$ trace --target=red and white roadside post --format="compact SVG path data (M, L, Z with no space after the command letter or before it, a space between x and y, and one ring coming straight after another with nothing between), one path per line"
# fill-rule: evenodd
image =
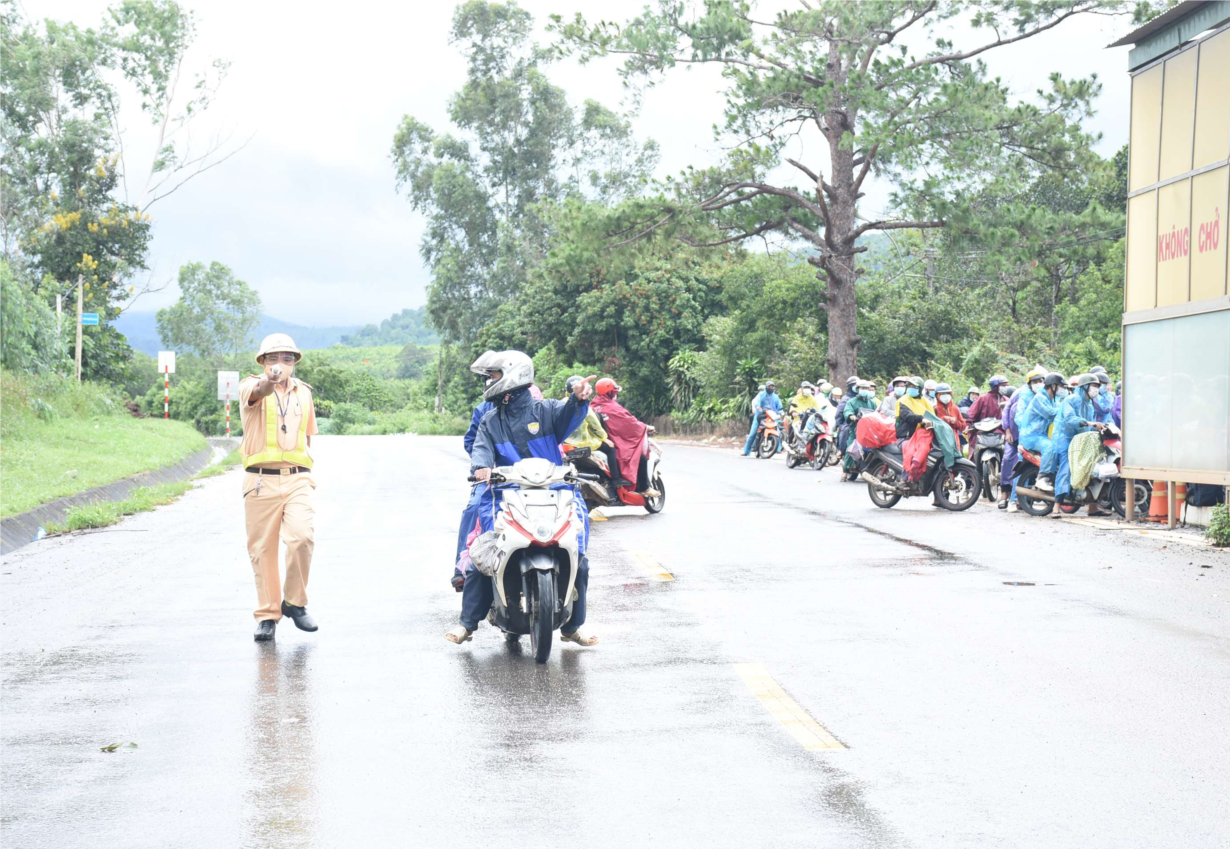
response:
M158 354L158 371L164 374L164 419L169 419L169 374L175 373L175 352L171 351L160 351Z
M225 402L226 437L231 437L230 418L232 387L238 387L240 380L239 371L217 371L217 400Z

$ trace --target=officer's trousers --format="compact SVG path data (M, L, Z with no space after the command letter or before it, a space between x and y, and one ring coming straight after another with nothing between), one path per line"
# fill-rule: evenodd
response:
M292 606L307 606L306 590L314 544L314 521L313 492L315 485L310 473L287 475L260 475L245 472L243 480L244 501L248 548L254 575L258 601L254 616L257 620L280 620L282 599ZM286 573L284 586L280 580L279 563L279 541L286 543Z

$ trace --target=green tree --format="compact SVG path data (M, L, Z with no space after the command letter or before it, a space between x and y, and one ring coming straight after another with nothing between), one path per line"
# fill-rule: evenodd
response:
M449 102L449 116L456 133L440 133L411 116L404 117L391 147L399 185L414 208L427 216L427 227L419 250L433 273L426 307L445 343L471 345L500 307L517 296L528 270L539 261L550 239L539 206L580 194L607 199L623 196L641 184L656 162L656 145L635 145L627 121L591 101L578 111L569 104L562 89L550 82L543 70L547 57L531 40L533 17L515 4L468 0L455 10L450 38L467 58L467 81Z
M916 0L853 3L830 0L761 20L743 0L710 0L699 8L673 0L663 0L626 24L554 20L560 49L588 59L605 55L623 56L626 81L650 80L679 65L716 64L728 82L724 133L738 142L721 167L688 171L659 197L643 203L639 222L628 222L625 233L663 229L694 245L718 245L776 233L808 244L815 251L808 259L824 286L823 305L828 314L827 363L833 380L855 373L860 344L856 291L862 235L879 231L972 226L977 223L965 200L992 180L1025 186L1046 169L1070 169L1087 160L1090 138L1078 127L1100 85L1094 79L1068 81L1055 74L1037 102L1014 102L1006 85L988 75L981 54L1037 36L1077 14L1122 11L1127 4L1095 0L979 2ZM898 218L864 214L858 203L870 175L893 182L901 210L926 210L927 216ZM801 161L788 156L787 145L801 132L819 132L826 154ZM796 180L778 179L781 164L789 165ZM963 23L969 34L951 34L950 23Z
M254 345L253 334L260 321L262 308L259 295L221 263L214 261L208 267L201 263L190 263L180 267L178 279L181 295L179 301L173 306L159 310L156 315L157 328L161 338L170 348L210 360L237 353Z

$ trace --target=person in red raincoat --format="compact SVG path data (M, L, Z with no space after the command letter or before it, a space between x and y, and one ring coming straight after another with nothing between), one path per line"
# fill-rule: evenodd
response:
M642 450L647 432L651 434L654 429L639 420L615 400L622 388L610 378L602 378L597 382L590 408L600 416L609 438L614 443L618 467L618 476L624 478L624 483L616 486L632 486L635 482L637 491L644 493L648 490L649 484L641 467Z

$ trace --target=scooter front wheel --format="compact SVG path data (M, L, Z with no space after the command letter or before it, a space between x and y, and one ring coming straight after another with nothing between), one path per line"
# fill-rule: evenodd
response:
M766 434L759 444L757 451L757 456L761 459L768 459L774 457L780 449L781 445L781 441L779 436Z
M550 656L554 629L554 613L556 605L555 575L552 571L536 570L536 597L530 611L530 632L532 647L536 662L545 663Z
M644 501L645 509L651 514L660 513L664 508L666 496L666 487L660 474L655 474L652 483L652 488L660 494L655 497L646 497Z

